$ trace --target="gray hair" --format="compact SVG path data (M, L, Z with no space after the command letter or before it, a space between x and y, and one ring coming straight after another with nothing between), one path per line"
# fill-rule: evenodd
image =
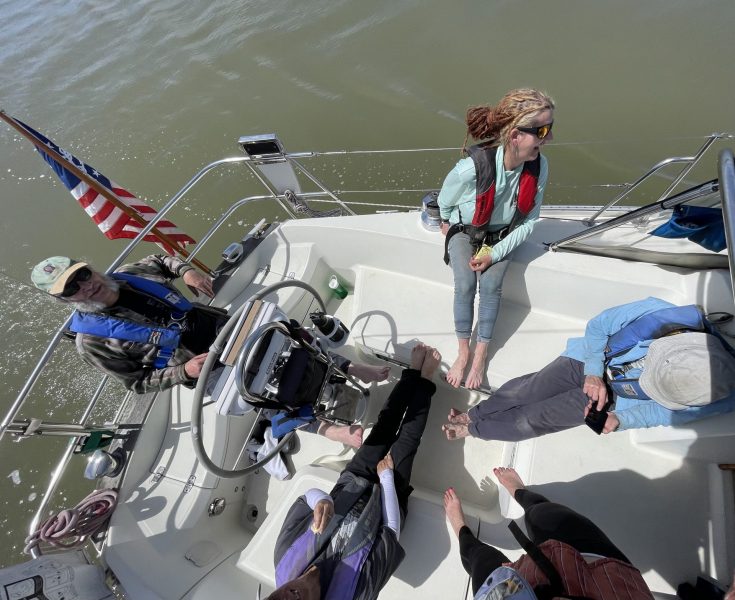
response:
M98 312L106 307L103 303L94 301L86 300L88 301L74 302L69 302L75 309L81 312ZM114 292L118 291L120 286L118 281L107 275L100 274L104 284L108 289Z

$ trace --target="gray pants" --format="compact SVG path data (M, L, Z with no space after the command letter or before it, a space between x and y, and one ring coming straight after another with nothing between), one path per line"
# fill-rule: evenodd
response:
M488 440L519 441L571 428L583 424L584 420L583 412L588 400L582 390L584 383L584 363L565 357L559 357L540 371L513 379L502 386L490 397L471 409L469 431L472 436Z

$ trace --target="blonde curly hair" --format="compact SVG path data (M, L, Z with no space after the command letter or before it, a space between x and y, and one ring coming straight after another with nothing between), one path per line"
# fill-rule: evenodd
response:
M530 126L537 115L544 110L554 110L555 106L553 99L545 93L531 88L520 88L507 92L496 106L485 105L469 107L466 116L467 131L463 145L464 150L470 137L476 140L487 140L498 145L508 145L510 133L514 127Z

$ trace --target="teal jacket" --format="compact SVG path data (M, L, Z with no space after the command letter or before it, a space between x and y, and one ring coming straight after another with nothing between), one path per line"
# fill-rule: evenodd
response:
M460 160L445 178L437 200L439 205L441 218L448 221L452 224L460 222L470 224L474 216L476 196L476 174L473 160L469 157ZM506 171L503 164L504 152L501 145L496 155L496 190L494 207L489 225L489 231L499 230L510 223L515 212L515 203L523 164L512 171ZM500 261L528 238L539 218L544 193L548 178L548 162L542 154L537 190L534 207L521 225L492 248L492 263Z

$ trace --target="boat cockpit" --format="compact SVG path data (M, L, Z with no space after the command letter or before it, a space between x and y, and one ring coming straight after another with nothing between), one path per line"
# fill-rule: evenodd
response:
M68 321L60 328L1 423L0 437L70 437L29 529L34 532L58 503L55 492L77 453L92 457L88 471L99 487L115 489L118 501L107 525L88 544L116 593L132 598L239 598L274 589L273 546L290 503L312 486L330 489L353 450L303 431L316 417L344 424L373 424L389 389L419 340L451 356L456 344L451 319L453 291L451 272L441 262L443 243L432 202L434 189L379 191L412 198L411 204L346 201L361 190L334 190L305 161L345 156L354 159L360 152L287 152L276 135L241 136L242 155L210 163L191 179L111 264L108 273L135 256L145 235L208 174L243 166L264 191L237 200L218 217L185 259L215 255L213 305L226 309L231 317L213 345L195 390L181 386L148 395L125 394L114 417L98 416L98 401L109 382L104 375L76 423L54 423L19 416L57 347L64 342ZM456 389L441 381L415 465L409 516L400 538L408 557L383 590L381 598L472 598L468 578L463 574L456 542L445 522L441 493L451 485L463 496L468 524L479 536L514 557L519 553L504 524L522 515L520 507L489 475L493 466L514 466L526 482L586 511L628 551L653 591L667 598L681 581L702 573L727 581L735 564L735 497L732 466L735 462L735 414L676 428L651 428L598 437L584 427L521 442L446 441L440 427L449 409L471 407L509 379L542 367L562 351L567 338L581 334L588 319L608 307L653 295L677 304L697 303L708 313L734 314L735 169L731 150L720 152L717 179L691 186L686 177L715 143L732 137L713 133L694 155L663 160L605 207L546 206L531 238L515 252L504 284L501 314L491 346L488 376L480 390ZM639 184L673 163L685 166L657 200L640 207L619 206ZM333 358L337 351L346 358L392 367L390 381L366 385L344 371ZM265 217L233 241L228 231L242 208L262 204ZM250 441L262 438L262 422L275 417L282 428L266 453L248 451ZM291 477L280 481L264 469L277 456L284 461ZM721 214L719 225L703 225L694 208ZM722 318L722 335L733 336L732 323ZM32 556L41 557L54 548L34 546ZM710 246L714 228L722 245ZM286 215L283 222L271 217L275 210ZM216 371L217 383L206 385Z

